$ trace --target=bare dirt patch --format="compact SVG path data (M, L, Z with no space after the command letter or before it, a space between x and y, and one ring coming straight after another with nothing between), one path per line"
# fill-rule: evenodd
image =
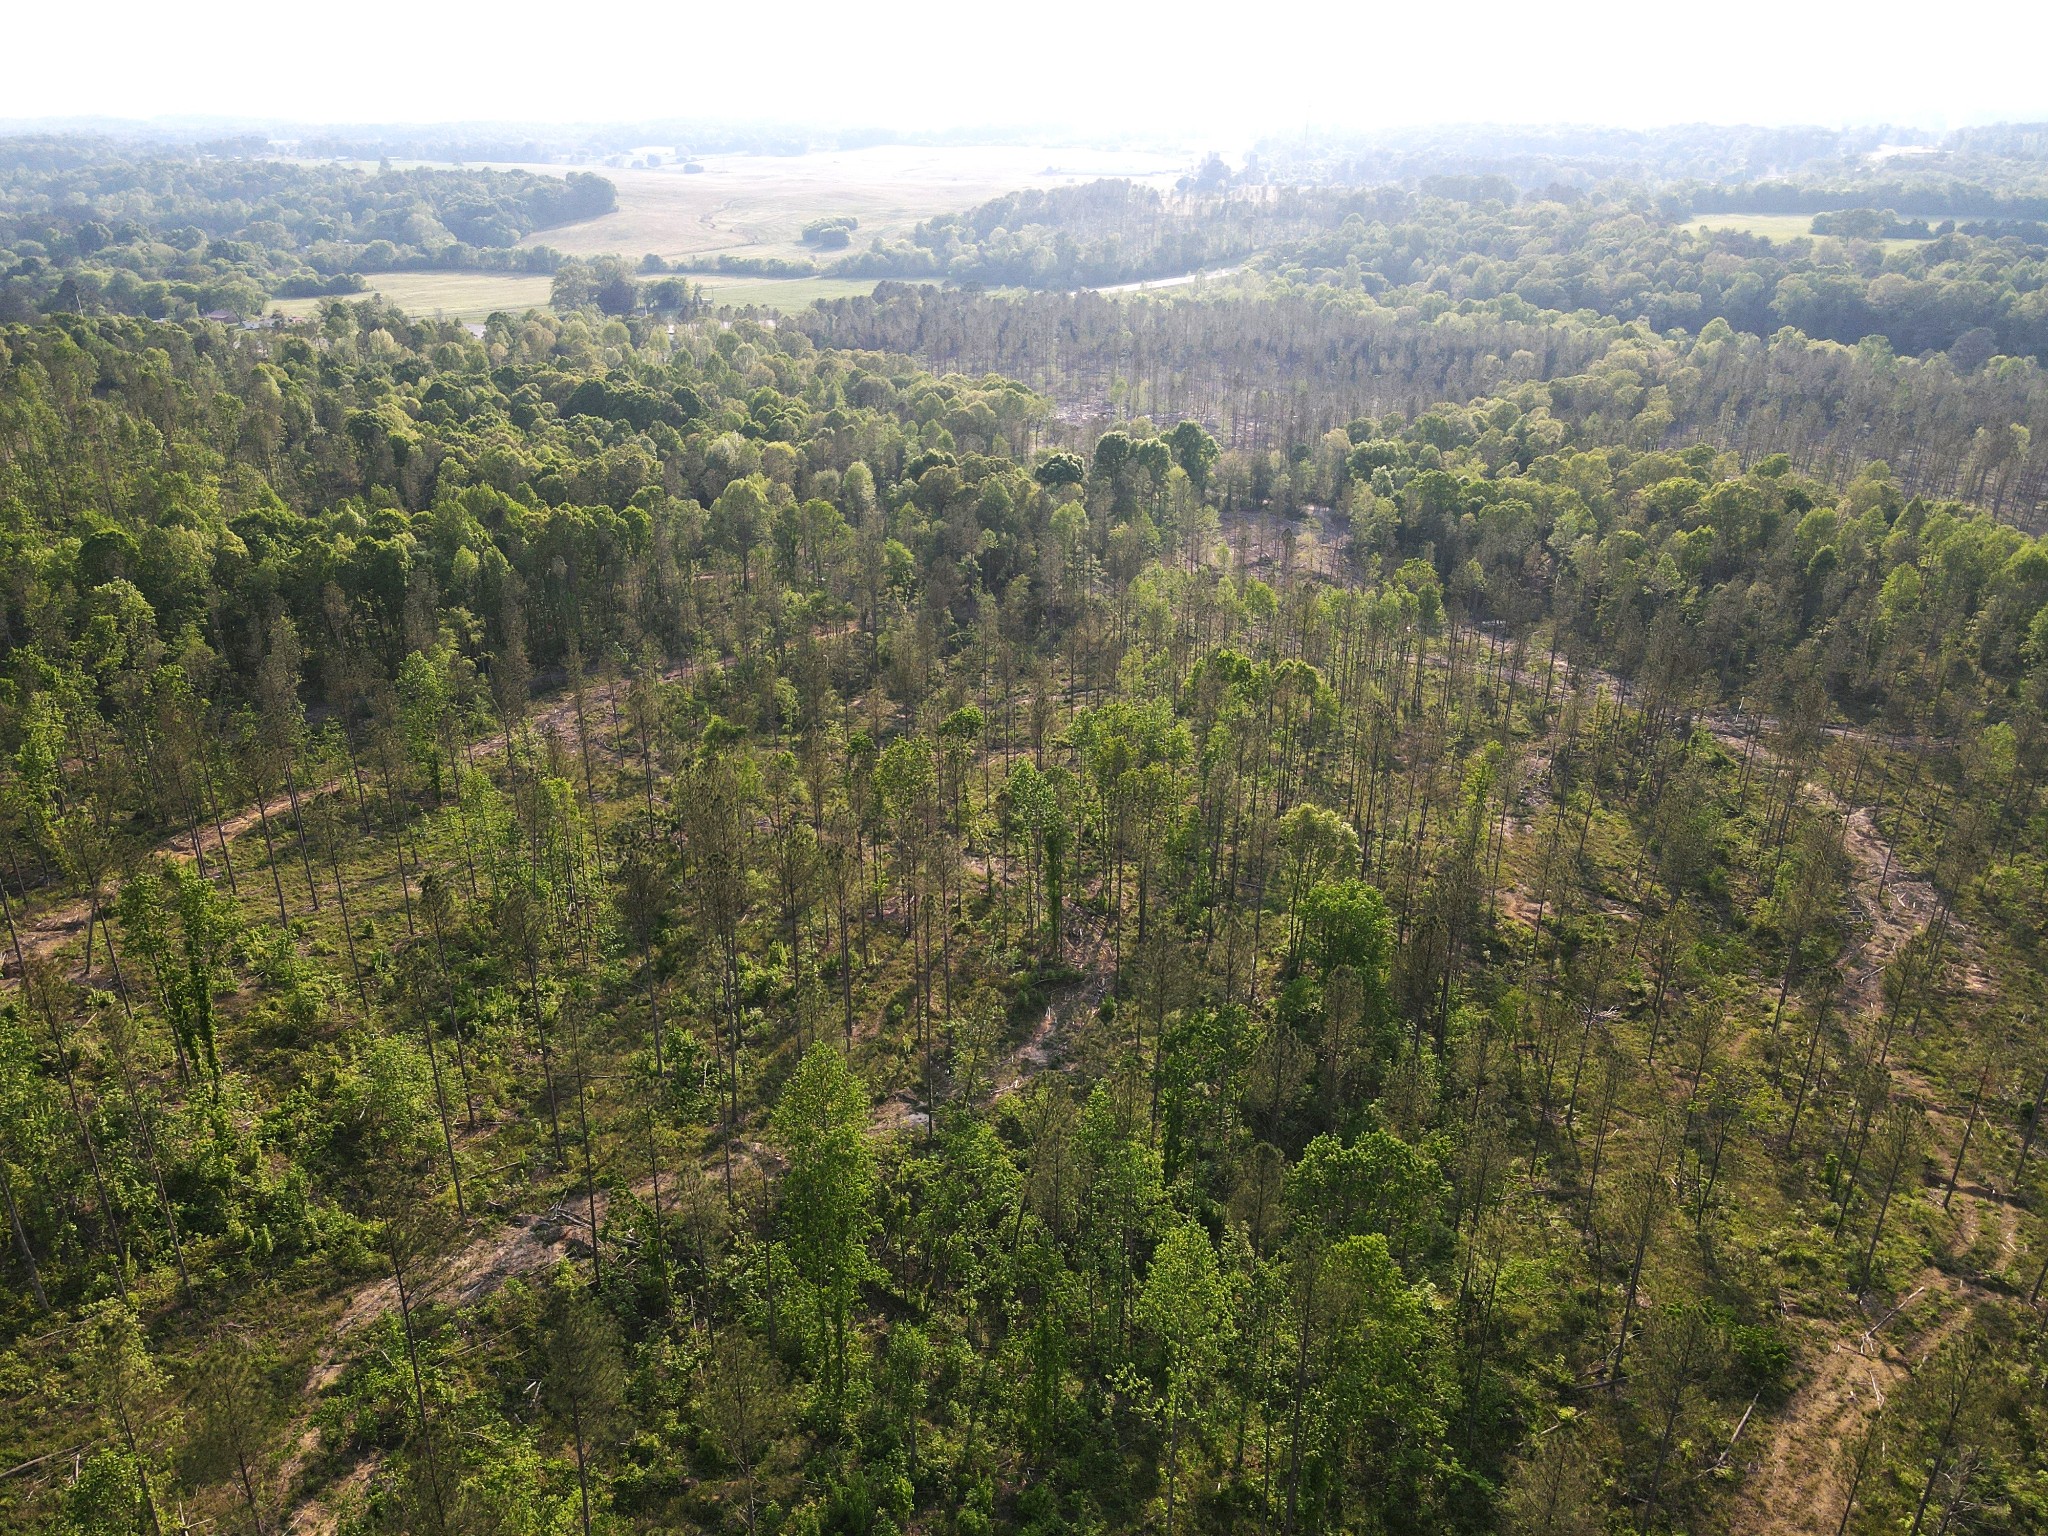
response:
M1859 1330L1853 1322L1831 1338L1821 1335L1805 1376L1773 1423L1768 1445L1739 1497L1737 1528L1778 1536L1819 1536L1833 1531L1841 1516L1843 1452L1888 1395L1968 1316L1968 1302L1987 1293L1974 1282L1932 1264L1921 1271L1902 1295ZM1943 902L1931 883L1902 869L1868 807L1855 807L1844 816L1844 847L1854 867L1851 885L1865 933L1842 962L1847 1003L1867 1018L1884 1009L1882 975L1904 947L1940 918ZM1908 1066L1893 1064L1894 1082L1928 1107L1938 1166L1951 1157L1960 1126L1940 1110L1934 1085ZM1967 1186L1957 1186L1949 1248L1951 1257L1973 1250L1982 1231L1980 1200ZM1964 986L1989 992L1995 986L1977 961L1967 931L1951 918L1950 937L1964 955ZM2000 1210L2000 1253L2007 1256L2017 1245L2017 1228L2005 1198L1984 1192ZM1842 806L1825 788L1809 783L1805 792L1840 812ZM1880 1306L1875 1297L1865 1299L1866 1309Z

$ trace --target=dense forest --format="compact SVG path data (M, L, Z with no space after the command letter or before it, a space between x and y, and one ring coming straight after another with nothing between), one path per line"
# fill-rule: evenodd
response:
M1175 300L1083 294L991 295L882 283L872 297L828 301L795 319L822 345L905 351L940 369L1005 371L1058 398L1068 419L1105 428L1128 416L1195 417L1213 425L1226 443L1297 464L1324 435L1364 415L1423 415L1434 402L1506 394L1533 420L1568 423L1592 441L1643 448L1703 442L1733 447L1751 460L1786 452L1802 471L1842 486L1872 461L1885 463L1910 492L1975 499L2020 523L2039 524L2048 494L2048 380L2032 360L2003 359L1960 377L1951 358L1901 359L1880 341L1842 347L1786 329L1768 338L1739 334L1717 317L1694 335L1659 336L1641 322L1538 311L1517 293L1486 300L1432 295L1395 308L1358 289L1255 283L1239 294ZM1531 451L1481 429L1456 430L1494 456L1527 457ZM1299 501L1329 500L1330 481L1290 476Z
M2048 493L2048 226L2028 221L1907 221L1889 210L1848 208L1814 216L1811 237L1774 240L1732 229L1700 229L1640 192L1520 202L1392 188L1274 193L1261 187L1165 196L1120 182L1012 198L917 228L915 241L843 259L846 272L944 276L961 289L897 288L821 306L807 324L821 343L910 351L934 366L1008 371L1059 397L1071 418L1111 424L1124 415L1199 416L1237 443L1285 450L1357 417L1541 382L1549 409L1639 446L1677 438L1738 443L1754 455L1785 450L1804 469L1840 481L1873 458L1891 464L1912 490L1981 500L2003 515L2034 522ZM982 293L980 287L1057 288L1211 268L1229 261L1241 269L1191 298L1112 299L1085 293Z
M552 271L560 258L544 248L511 249L521 238L538 230L599 216L615 207L616 191L603 177L575 170L558 179L517 172L436 169L361 171L338 165L213 156L56 139L0 140L0 319L20 320L41 311L109 311L165 318L222 310L260 314L267 298L358 292L364 274L412 269Z
M1012 194L965 211L921 222L906 241L873 240L867 251L840 259L832 269L848 276L945 279L960 283L1038 288L1112 284L1195 271L1242 258L1279 240L1327 227L1355 197L1292 193L1227 196L1214 189L1174 196L1117 179L1070 187Z
M1998 355L2048 361L2048 225L1903 221L1887 207L1817 214L1809 239L1771 240L1734 230L1696 229L1647 217L1639 204L1595 198L1501 209L1409 202L1353 215L1327 234L1275 247L1268 266L1293 282L1363 289L1389 307L1426 306L1432 297L1488 300L1512 293L1539 309L1643 320L1660 333L1678 329L1696 333L1717 318L1736 330L1766 337L1789 325L1811 339L1852 345L1877 336L1902 355L1948 352L1957 372L1968 375Z
M686 280L608 260L564 265L552 308L465 327L342 298L277 328L54 306L0 329L0 1527L66 1536L1053 1533L2020 1532L2048 1528L2045 956L2048 921L2048 412L2035 356L1833 339L1723 311L1658 328L1629 309L1753 260L1788 284L1893 254L1859 235L1721 248L1606 194L1526 201L1399 188L1336 190L1348 212L1248 250L1238 279L1185 299L905 286L776 318L707 309ZM1962 262L2036 295L2022 240L1932 230L1909 282L1955 282ZM1170 207L1086 189L1007 203L1017 218ZM985 250L1005 224L970 211L946 227ZM1283 206L1237 185L1174 195Z
M1281 179L1295 159L1250 157L1237 173L1213 157L1172 194L1118 180L1011 195L920 223L907 240L879 240L834 264L840 274L1038 289L1112 285L1197 272L1257 256L1276 270L1368 287L1489 297L1515 291L1545 310L1580 309L1694 331L1714 317L1765 336L1788 324L1812 337L1852 343L1879 334L1904 354L1949 349L1966 332L1986 333L1967 350L1974 363L1997 353L2042 358L2048 342L2042 287L2048 252L2048 177L2039 148L1993 141L2005 154L1915 156L1808 178L1701 179L1689 157L1671 157L1650 166L1592 161L1608 174L1597 181L1559 177L1526 186L1474 153L1453 154L1436 134L1426 159L1343 166L1336 181ZM1697 215L1813 213L1812 242L1690 228Z

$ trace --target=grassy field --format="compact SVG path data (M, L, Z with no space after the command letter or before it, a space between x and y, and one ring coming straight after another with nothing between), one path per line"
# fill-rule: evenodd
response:
M1731 213L1703 216L1695 221L1695 227L1702 231L1722 230L1743 233L1778 241L1802 238L1813 238L1811 231L1812 214L1768 214Z
M1817 238L1812 233L1812 214L1783 214L1729 213L1704 216L1695 221L1695 227L1702 231L1726 230L1748 234L1776 241ZM1902 240L1886 240L1877 242L1888 251L1925 242Z
M658 169L597 167L618 187L619 208L600 219L540 232L528 240L576 255L618 254L636 259L649 252L670 259L722 255L803 258L817 255L799 242L803 224L826 215L851 215L859 220L852 248L865 249L872 237L904 237L918 221L943 212L960 211L1007 191L1058 186L1117 176L1164 186L1193 167L1193 159L1150 152L1006 146L976 147L882 146L793 156L727 155L702 157L702 172L689 174L676 165ZM560 175L563 166L532 166L532 171Z
M555 177L583 168L609 178L618 189L618 209L599 219L537 232L522 244L545 245L576 256L657 254L669 259L732 255L834 260L841 252L816 252L799 241L803 224L826 215L850 215L860 220L851 249L864 249L872 238L906 236L917 222L940 213L963 210L1004 192L1078 184L1102 178L1123 178L1165 188L1197 165L1195 153L1079 147L888 145L783 156L740 154L694 156L699 172L687 173L678 162L663 167L465 162L475 168L518 169ZM298 162L375 170L374 162L322 159ZM445 163L397 160L398 169Z
M1005 146L967 147L883 146L791 156L731 155L701 157L702 172L685 173L678 164L658 169L595 167L618 187L619 208L603 218L539 232L524 244L545 245L576 256L657 254L671 261L733 256L834 260L839 253L814 253L799 241L803 224L826 215L850 215L860 220L852 248L863 249L871 239L906 237L916 223L939 213L962 210L1007 191L1068 185L1116 175L1164 187L1193 166L1193 159L1154 152ZM475 322L498 310L517 312L547 303L551 281L543 276L484 273L395 273L376 276L373 291L409 312ZM817 300L866 294L873 282L821 277L784 279L692 274L716 304L794 310ZM319 299L274 300L269 309L296 317L316 312ZM559 176L570 167L534 164L524 169Z
M818 300L867 295L874 289L875 279L812 278L772 279L692 275L690 281L702 284L713 305L741 307L752 305L789 312Z
M369 291L413 314L479 322L495 311L519 312L548 306L551 280L547 276L433 272L377 275ZM873 290L875 281L831 278L771 279L693 275L690 280L701 284L714 305L740 307L749 305L789 312L818 300L863 295ZM315 313L323 300L316 298L273 300L268 310L296 318Z
M373 292L413 314L477 321L498 310L521 312L530 307L546 307L552 281L547 275L459 272L380 273L370 280ZM295 317L316 313L322 299L275 299L268 308Z

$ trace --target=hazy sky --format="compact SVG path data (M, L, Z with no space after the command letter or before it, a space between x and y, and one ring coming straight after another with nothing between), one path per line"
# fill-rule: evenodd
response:
M1463 0L1459 3L1104 4L1070 0L870 2L613 0L589 5L372 0L316 8L267 0L106 0L89 8L21 1L4 24L10 62L0 116L240 116L322 122L593 120L712 117L936 129L982 124L1185 134L1218 145L1309 124L1370 126L1432 122L1907 122L1930 126L2048 116L2048 0L1980 0L1930 5L1817 3L1813 0L1721 0L1712 4Z

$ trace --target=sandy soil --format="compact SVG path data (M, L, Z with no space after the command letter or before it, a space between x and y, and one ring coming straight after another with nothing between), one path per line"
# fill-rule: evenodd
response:
M217 866L222 840L235 845L257 828L267 812L282 861L291 855L291 800L279 794L259 809L253 804L224 817L217 829L210 820L199 828L199 846L212 868ZM89 907L81 896L26 915L17 907L15 915L22 949L31 956L45 959L84 933ZM537 700L529 722L539 734L560 733L573 744L576 712L572 696ZM586 718L593 723L592 743L611 718L608 692L593 685L586 697ZM189 863L193 856L190 834L181 831L160 841L151 851L156 856ZM499 732L475 744L474 755L485 758L504 754L505 736ZM299 790L302 803L342 788L339 778ZM0 951L0 977L20 974L12 946ZM102 912L110 908L118 892L118 883L110 880L102 896ZM672 681L685 674L673 670L667 677Z
M1873 1413L1968 1315L1970 1302L1988 1293L1972 1281L1929 1264L1896 1296L1871 1295L1845 1324L1809 1323L1802 1380L1769 1426L1763 1449L1737 1499L1731 1528L1771 1536L1827 1536L1837 1528L1845 1497L1843 1459ZM1884 1010L1883 975L1906 945L1938 919L1942 900L1930 881L1904 867L1880 831L1870 807L1845 807L1824 785L1808 782L1804 793L1843 818L1843 845L1852 866L1851 892L1863 933L1842 962L1845 1006L1869 1020ZM2018 1248L2018 1223L2010 1198L1996 1191L1959 1181L1945 1247L1951 1257L1975 1247L1988 1215L1999 1224L2000 1266L2010 1263ZM1932 1166L1949 1167L1962 1132L1961 1118L1944 1112L1934 1085L1907 1065L1893 1063L1894 1089L1926 1105ZM1990 992L1995 986L1966 927L1951 919L1949 954L1960 957L1960 983L1971 992ZM1742 745L1733 721L1709 721L1716 737L1738 751Z

